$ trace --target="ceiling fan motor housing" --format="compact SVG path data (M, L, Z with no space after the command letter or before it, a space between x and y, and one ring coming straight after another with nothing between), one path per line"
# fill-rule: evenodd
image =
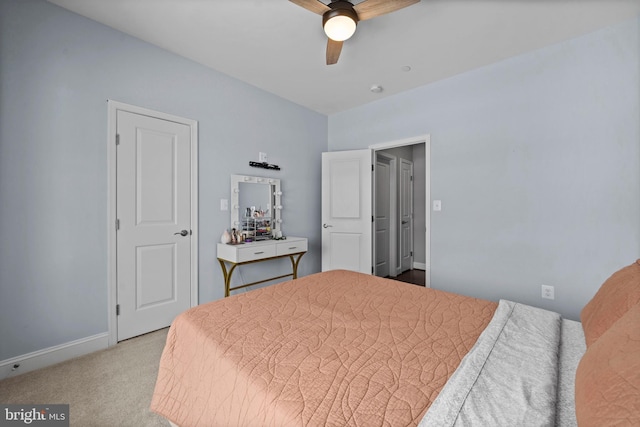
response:
M357 13L354 9L353 4L348 1L341 0L337 0L332 2L327 6L332 8L323 14L323 20L322 24L324 29L325 24L331 19L338 16L345 16L351 18L357 26L359 19Z

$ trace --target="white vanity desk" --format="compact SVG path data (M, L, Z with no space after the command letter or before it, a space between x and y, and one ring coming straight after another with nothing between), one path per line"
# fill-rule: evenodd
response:
M286 239L273 240L271 236L281 236L282 212L283 207L281 203L282 192L279 179L274 178L240 175L231 175L230 183L231 207L230 217L231 228L239 231L246 237L254 241L237 244L217 243L217 257L222 269L225 285L225 297L229 296L230 291L290 276L296 280L298 267L301 257L308 251L308 243L307 238L286 236ZM230 288L232 273L238 265L267 261L284 257L289 257L292 264L292 273L266 279Z
M283 240L267 240L233 245L221 243L217 243L217 257L222 269L225 283L225 297L229 296L230 291L290 276L295 280L297 277L297 270L300 259L307 252L308 246L307 238L295 237L288 237ZM230 285L232 273L238 265L267 261L285 257L289 257L292 264L292 273L258 281L231 288ZM230 268L227 271L227 263Z

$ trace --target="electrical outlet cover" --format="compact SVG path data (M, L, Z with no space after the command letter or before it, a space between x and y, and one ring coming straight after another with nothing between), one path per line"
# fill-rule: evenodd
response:
M542 285L541 288L541 297L544 299L554 300L554 286Z

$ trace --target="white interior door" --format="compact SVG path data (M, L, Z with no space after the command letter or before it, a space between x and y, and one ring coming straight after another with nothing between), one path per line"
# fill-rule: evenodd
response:
M119 143L117 147L116 197L118 222L117 241L117 341L169 326L177 314L191 307L191 169L191 128L185 124L125 111L117 110L117 132Z
M400 273L411 269L413 262L413 163L405 159L401 159L400 172L400 227Z
M372 151L367 149L350 151L328 152L322 153L322 271L344 269L372 274Z
M375 197L374 206L375 212L374 231L374 251L375 255L374 272L375 276L386 277L390 275L390 242L391 238L390 234L391 216L391 168L390 159L382 156L379 152L376 155L374 190Z

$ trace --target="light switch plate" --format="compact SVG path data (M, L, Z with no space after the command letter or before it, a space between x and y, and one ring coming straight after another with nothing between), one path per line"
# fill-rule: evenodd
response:
M433 211L441 211L442 206L441 205L441 200L433 200Z
M223 211L228 211L229 207L229 200L227 199L220 199L220 210Z

